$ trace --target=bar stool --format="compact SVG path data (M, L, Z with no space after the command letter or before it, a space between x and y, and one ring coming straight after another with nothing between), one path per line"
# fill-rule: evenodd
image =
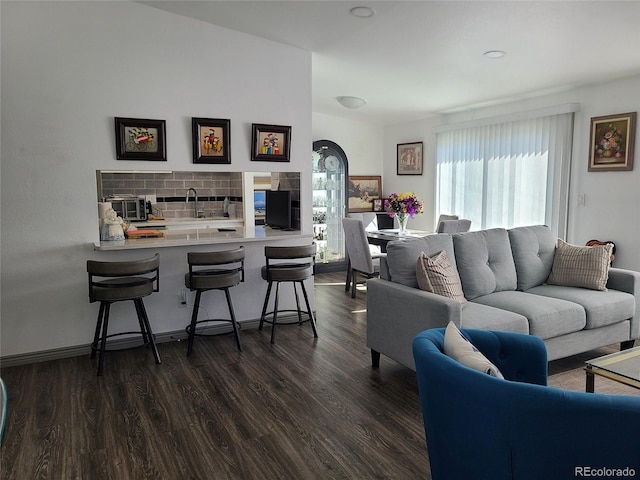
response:
M99 377L103 372L107 338L122 335L141 334L145 346L150 344L157 365L161 363L154 337L144 305L142 298L159 291L159 254L156 253L152 258L135 261L106 262L89 260L87 266L89 289L89 298L91 303L99 301L100 305L90 359L95 357L96 353L99 349L99 356L97 373ZM111 303L133 300L141 330L108 334L109 315Z
M226 321L232 324L238 350L242 352L238 326L235 316L229 289L244 281L244 263L245 253L243 246L236 249L214 252L187 252L187 259L190 271L185 275L185 286L192 291L197 291L190 324L185 328L188 335L188 343L187 356L191 355L195 336L215 336L229 333L231 332L213 333L197 333L196 328L199 323L215 321ZM224 290L231 319L209 319L197 321L202 293L210 290ZM201 268L203 267L216 267L214 268Z
M263 328L264 322L272 324L271 343L275 343L275 335L276 325L299 324L310 320L313 331L314 337L317 338L316 322L310 306L304 280L311 278L314 274L315 255L317 247L315 243L304 246L265 246L266 265L262 267L261 272L262 279L268 282L268 286L260 319L259 330ZM297 310L279 310L279 288L281 282L293 282ZM298 321L278 321L278 313L297 312ZM302 289L307 310L301 310L296 284L300 284ZM273 311L267 312L267 309L274 281L276 285ZM305 314L308 318L304 319L301 314Z

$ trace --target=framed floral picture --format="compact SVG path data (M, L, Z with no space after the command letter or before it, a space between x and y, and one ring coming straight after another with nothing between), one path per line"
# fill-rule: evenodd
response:
M423 171L423 142L415 142L411 143L397 144L397 175L422 175Z
M259 124L252 124L252 146L251 161L263 161L286 162L290 162L290 149L291 127L286 126Z
M230 119L220 119L198 118L192 118L193 154L193 163L204 164L231 164L230 147Z
M381 183L382 185L381 176L349 176L348 209L348 213L363 212L371 212L374 208L374 203L376 199L381 199L382 192Z
M621 114L597 117L591 118L590 146L589 163L588 171L629 171L633 168L636 122L637 112L630 112Z
M115 117L116 158L119 160L135 160L166 161L165 126L165 120L159 120L127 118Z

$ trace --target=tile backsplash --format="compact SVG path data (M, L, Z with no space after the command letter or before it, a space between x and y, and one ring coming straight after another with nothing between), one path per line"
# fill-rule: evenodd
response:
M156 195L155 212L169 219L174 218L195 217L193 194L190 192L189 203L185 202L187 190L193 187L198 193L198 209L203 210L206 217L219 217L223 215L224 198L228 197L231 204L236 204L236 217L243 217L243 172L203 172L175 171L173 172L98 172L98 199L121 195L148 196ZM300 172L273 172L271 176L271 187L283 190L291 190L293 202L292 212L293 228L300 229Z

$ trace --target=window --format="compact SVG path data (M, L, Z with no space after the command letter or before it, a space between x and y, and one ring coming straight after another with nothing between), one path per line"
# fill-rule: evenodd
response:
M565 112L538 112L527 118L504 119L447 126L437 129L437 153L436 214L455 214L471 220L473 230L499 227L508 228L528 225L547 224L557 236L564 236L566 228L567 199L572 137L574 105L560 107Z

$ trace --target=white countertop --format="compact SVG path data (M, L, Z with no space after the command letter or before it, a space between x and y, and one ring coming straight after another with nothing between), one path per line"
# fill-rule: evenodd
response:
M171 228L163 229L164 238L144 238L109 241L101 241L94 244L94 249L103 251L114 250L143 249L213 244L223 244L301 238L312 238L312 234L302 234L300 230L289 231L277 230L262 226L256 226L251 228L239 227L232 227L228 222L219 227L205 226L198 228L189 228L191 225L184 224L182 228ZM135 225L141 229L154 228L149 222L141 222ZM167 222L162 223L166 226Z

